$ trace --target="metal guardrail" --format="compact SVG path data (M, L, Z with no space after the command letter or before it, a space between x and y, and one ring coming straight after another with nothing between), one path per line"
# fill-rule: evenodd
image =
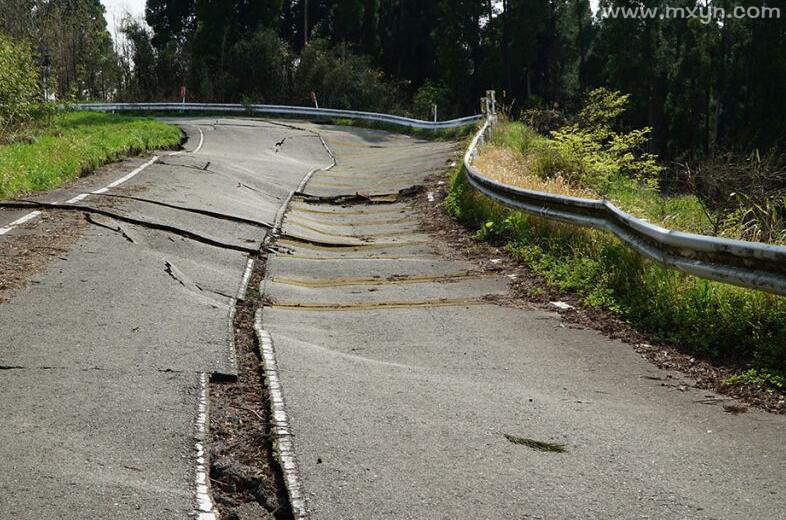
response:
M239 104L156 102L158 103L86 103L73 105L80 110L105 111L142 111L163 112L178 111L195 112L248 113L284 116L343 118L370 121L417 129L434 130L455 128L475 124L483 119L482 115L470 116L447 121L432 122L399 116L371 112L278 105L243 105Z
M494 105L493 92L489 92L489 97L483 99L485 106L484 111L491 114L474 137L464 156L464 167L471 185L495 201L536 216L567 223L604 230L612 233L640 254L660 264L703 278L760 290L786 296L786 247L762 243L726 239L670 230L652 224L627 214L606 200L585 199L529 190L501 183L486 177L472 165L480 147L491 132L494 119ZM250 113L286 116L341 118L371 121L412 128L433 130L455 128L481 122L485 116L479 115L446 121L433 122L386 114L357 111L276 105L253 105L173 102L169 103L95 103L74 105L78 109L101 111L172 111Z
M719 238L665 229L627 214L606 200L577 198L530 190L501 183L485 176L472 165L479 148L490 135L493 124L493 115L483 125L474 137L464 157L464 167L469 181L475 188L495 201L530 214L557 221L604 230L612 233L640 254L663 265L703 278L760 290L786 296L786 247L763 243Z

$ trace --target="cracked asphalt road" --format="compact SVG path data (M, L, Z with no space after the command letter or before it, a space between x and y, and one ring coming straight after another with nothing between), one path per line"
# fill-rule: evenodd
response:
M427 143L377 132L323 127L319 130L337 157L337 167L315 174L290 207L284 225L286 253L271 256L261 290L271 303L263 309L263 324L272 337L302 481L312 519L612 519L650 518L667 519L786 518L786 417L754 411L736 417L724 412L720 404L707 405L708 391L661 385L667 376L628 347L592 331L565 327L557 313L518 308L495 302L508 293L507 280L449 251L439 238L420 231L413 201L427 203L427 194L376 204L328 201L358 192L391 193L418 184L452 159L453 148L447 143ZM505 434L567 445L567 453L544 453L507 441Z
M194 508L194 436L200 373L232 374L235 369L230 344L229 309L246 267L247 254L95 214L86 226L78 213L61 216L79 224L80 232L39 271L31 274L25 287L0 306L0 366L19 368L0 371L0 518L17 519L160 519L187 518ZM190 137L186 147L193 153L203 132L203 144L197 153L167 154L127 182L108 192L214 212L252 221L272 222L283 201L307 173L330 159L314 134L268 123L208 120L187 120L183 127ZM268 232L265 228L132 199L91 195L78 204L103 208L120 215L177 228L221 242L258 250ZM107 168L66 188L40 197L44 201L62 201L106 185L148 160L140 157ZM0 245L28 241L46 222L34 221L0 238ZM12 221L25 211L0 211L0 226ZM276 151L274 144L286 136L286 143Z
M43 217L0 237L0 246L41 240L41 229L70 228L74 235L58 241L45 266L29 271L23 288L6 293L0 311L0 518L185 519L194 509L194 434L200 373L233 374L229 309L247 263L242 248L259 249L282 205L307 172L332 163L315 131L321 134L337 158L334 169L316 172L290 206L260 287L263 298L262 325L272 336L303 489L312 519L687 518L786 518L786 417L752 411L735 417L708 403L706 391L662 385L664 374L625 345L588 330L564 327L557 313L506 306L507 280L445 248L439 237L423 232L413 202L425 203L426 193L407 191L454 160L456 146L370 130L298 123L299 129L266 121L215 118L178 120L189 135L186 154L167 155L109 193L127 197L90 196L79 202L139 220L156 222L238 248L231 249L102 215L87 223L78 212L57 212L59 228ZM110 167L40 199L61 202L106 185L148 160L140 157ZM508 442L504 434L567 444L567 453L545 453ZM26 210L0 210L0 227L19 218ZM401 196L372 197L404 190Z

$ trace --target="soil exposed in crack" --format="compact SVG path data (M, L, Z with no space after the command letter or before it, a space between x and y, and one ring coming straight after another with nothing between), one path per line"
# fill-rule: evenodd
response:
M622 341L632 346L635 351L661 369L680 372L692 380L688 384L700 389L711 390L726 397L720 398L708 397L704 402L710 405L724 404L720 411L735 414L744 407L731 401L735 399L772 413L786 414L786 394L744 384L727 385L723 382L730 376L740 374L745 368L726 366L714 360L680 350L678 345L666 343L636 328L611 312L585 306L577 294L549 287L545 280L511 257L501 248L477 238L466 228L451 218L444 209L443 202L449 186L445 173L432 176L425 183L434 200L430 202L425 196L416 198L413 205L421 217L422 229L442 239L433 242L448 257L468 259L477 262L481 270L508 276L511 280L511 290L509 294L494 299L497 304L533 309L538 308L559 313L566 326L596 330L610 338ZM664 374L660 385L673 387L678 391L685 391L685 384L674 380L672 375ZM550 304L554 301L563 301L571 306L567 309L559 309Z
M255 310L264 304L257 290L265 274L265 258L255 257L246 299L237 303L234 324L235 344L238 367L237 380L213 379L210 387L211 413L208 443L210 451L210 476L214 499L222 519L251 518L262 520L290 520L292 516L281 469L276 459L270 422L270 409L259 347L253 327Z
M303 192L295 193L294 198L299 201L311 204L351 205L366 204L391 204L399 202L415 196L423 190L423 186L419 185L414 185L398 190L397 192L383 193L366 193L358 192L351 194L331 195L327 196L311 195Z

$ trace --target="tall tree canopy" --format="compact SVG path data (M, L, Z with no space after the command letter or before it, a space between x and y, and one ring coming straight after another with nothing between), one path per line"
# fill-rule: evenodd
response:
M80 98L177 99L181 83L187 85L191 98L209 101L249 101L309 103L308 91L316 91L322 104L362 109L393 110L427 118L434 103L442 117L462 115L477 109L477 100L487 88L497 90L500 99L516 113L531 106L573 111L587 91L601 86L631 94L627 125L653 127L651 149L669 158L710 155L723 148L744 152L783 146L786 129L786 97L779 92L786 79L786 26L781 18L627 17L601 16L616 8L694 8L696 0L600 0L600 11L593 16L588 0L147 0L145 20L126 20L121 28L124 38L118 54L113 48L99 0L0 0L0 32L30 45L42 65L50 62L58 96L73 95ZM786 0L712 0L712 8L778 8L786 18Z

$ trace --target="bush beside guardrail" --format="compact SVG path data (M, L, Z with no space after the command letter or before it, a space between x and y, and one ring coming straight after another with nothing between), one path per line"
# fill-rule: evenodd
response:
M783 258L786 248L774 245L721 239L667 230L627 215L605 201L568 197L506 185L488 178L472 164L493 128L492 121L486 121L474 137L453 179L445 205L450 213L484 238L504 247L512 256L520 260L552 287L577 293L588 306L611 310L639 328L692 353L704 355L734 366L751 367L758 375L786 373L786 300L783 296Z

